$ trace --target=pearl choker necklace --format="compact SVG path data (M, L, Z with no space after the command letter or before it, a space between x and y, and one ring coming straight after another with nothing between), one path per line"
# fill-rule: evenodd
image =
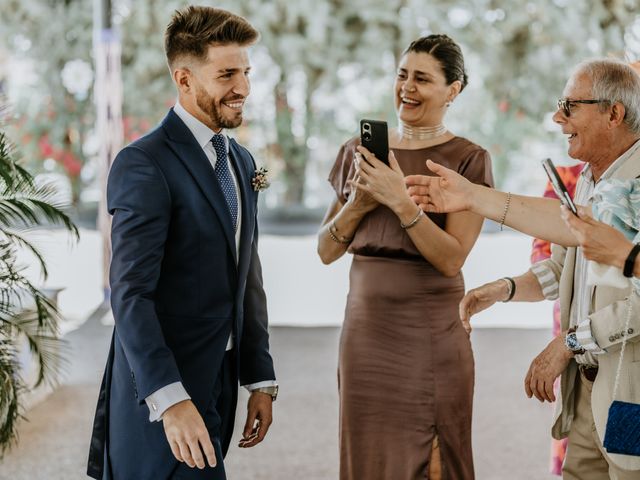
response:
M400 123L398 129L399 132L404 139L413 140L429 140L443 135L448 129L442 124L432 127L413 127Z

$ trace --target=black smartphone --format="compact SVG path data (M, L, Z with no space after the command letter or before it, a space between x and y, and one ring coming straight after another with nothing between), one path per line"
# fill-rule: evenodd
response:
M578 215L577 209L569 193L551 159L547 158L547 159L542 160L542 164L548 176L552 186L561 203L571 211L574 215Z
M360 135L361 145L366 148L375 155L377 159L388 165L388 156L389 152L388 141L388 131L387 122L382 121L363 119L360 122Z

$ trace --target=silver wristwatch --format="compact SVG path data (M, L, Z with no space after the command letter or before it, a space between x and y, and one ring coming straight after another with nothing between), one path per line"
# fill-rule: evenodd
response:
M576 328L572 326L567 332L565 339L565 346L575 355L585 354L585 349L581 346L577 338L576 332Z
M278 393L278 384L271 386L260 387L253 390L252 392L258 392L265 393L270 395L272 399L272 401L276 401Z

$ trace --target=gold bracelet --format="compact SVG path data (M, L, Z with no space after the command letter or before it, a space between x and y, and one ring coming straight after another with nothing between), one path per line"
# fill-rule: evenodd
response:
M511 197L511 192L507 192L507 198L505 203L503 211L502 216L499 223L501 232L503 230L504 222L505 222L507 213L510 205Z
M353 237L350 238L345 236L341 236L338 234L338 230L334 220L330 224L328 228L328 232L331 239L337 243L347 244L352 243Z
M419 210L416 216L407 224L405 225L401 220L400 226L405 230L407 230L411 228L417 224L420 219L424 214L423 210L420 207Z

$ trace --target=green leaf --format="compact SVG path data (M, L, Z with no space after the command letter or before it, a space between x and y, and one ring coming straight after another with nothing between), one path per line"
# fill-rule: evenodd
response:
M4 133L0 131L0 458L17 439L16 426L21 415L20 398L28 388L34 388L44 384L55 385L65 365L64 355L67 350L65 342L59 338L59 314L56 307L23 273L25 268L19 264L17 254L20 249L25 249L34 255L46 279L47 272L45 260L37 248L24 236L36 228L60 225L65 228L77 239L79 235L78 230L64 210L52 185L38 185L30 173L17 163L15 152ZM18 349L24 339L38 366L34 385L26 385L20 374L20 368L17 358Z

